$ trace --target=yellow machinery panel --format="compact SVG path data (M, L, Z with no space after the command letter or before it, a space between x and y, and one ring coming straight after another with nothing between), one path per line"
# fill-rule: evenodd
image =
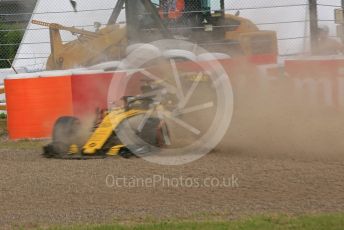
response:
M245 55L256 55L269 53L270 54L278 54L278 45L276 32L272 31L258 31L256 32L244 33L240 34L239 39L240 44Z

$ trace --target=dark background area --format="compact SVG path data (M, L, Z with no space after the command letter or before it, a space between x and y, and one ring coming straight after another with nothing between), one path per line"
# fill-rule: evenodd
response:
M20 0L22 1L14 0L0 0L0 68L7 68L11 67L10 62L12 62L16 54L18 48L21 41L26 28L36 4L37 0Z

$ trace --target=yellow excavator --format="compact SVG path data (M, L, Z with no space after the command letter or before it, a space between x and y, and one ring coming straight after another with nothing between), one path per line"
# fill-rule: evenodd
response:
M57 70L91 66L103 62L123 59L126 55L126 49L129 45L137 43L146 43L165 38L176 38L190 41L199 45L212 52L224 52L232 56L244 55L277 54L278 50L277 43L277 37L275 31L262 31L251 21L238 15L227 14L226 12L224 0L188 0L181 0L181 7L178 11L175 6L171 6L171 2L177 2L179 1L157 0L153 1L149 0L118 0L107 25L102 29L98 23L96 32L93 32L72 27L68 27L53 23L49 23L33 20L32 23L50 28L51 50L51 54L46 65L48 70ZM78 39L64 44L61 38L60 30L68 31L78 36ZM123 9L125 10L126 20L126 25L121 25L117 23L120 14ZM220 6L215 9L213 6Z

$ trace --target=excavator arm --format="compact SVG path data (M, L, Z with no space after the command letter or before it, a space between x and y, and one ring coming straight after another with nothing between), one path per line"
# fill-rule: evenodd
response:
M122 51L122 47L126 45L126 28L118 25L111 25L96 32L89 31L72 27L63 26L59 24L42 22L42 21L33 20L32 23L38 25L48 27L50 32L51 54L46 65L48 70L67 69L91 65L102 61L113 60L111 59L121 58ZM61 30L68 31L74 34L82 35L78 39L64 44L62 40L60 32Z
M55 23L49 23L41 21L36 20L32 20L32 24L41 25L39 26L49 27L49 29L54 30L63 30L71 32L73 34L78 34L90 37L97 37L98 35L97 33L81 29L78 29L74 27L68 27Z

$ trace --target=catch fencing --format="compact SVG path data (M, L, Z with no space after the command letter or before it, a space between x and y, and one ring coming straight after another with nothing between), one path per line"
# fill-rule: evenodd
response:
M19 72L33 72L45 69L47 59L50 54L50 46L49 29L31 24L32 19L50 22L55 22L64 25L92 31L96 30L93 22L97 22L102 26L107 25L109 19L117 2L116 0L104 0L100 1L88 0L75 0L76 4L75 10L69 0L27 0L23 1L17 0L1 0L0 5L0 68L10 68L12 64ZM276 31L278 36L279 52L280 56L285 56L298 55L310 53L311 47L311 36L315 36L311 32L310 19L317 20L317 24L325 24L329 26L331 36L336 37L336 26L334 22L334 9L341 8L341 0L244 0L238 1L224 0L224 5L225 13L238 14L242 17L250 19L262 30L271 30ZM221 10L221 0L208 0L213 11ZM71 33L63 31L62 36L63 41L66 42L76 39ZM119 15L119 22L124 23L125 19L124 12ZM310 7L309 2L318 3L317 7ZM158 0L153 0L152 3L158 3Z

